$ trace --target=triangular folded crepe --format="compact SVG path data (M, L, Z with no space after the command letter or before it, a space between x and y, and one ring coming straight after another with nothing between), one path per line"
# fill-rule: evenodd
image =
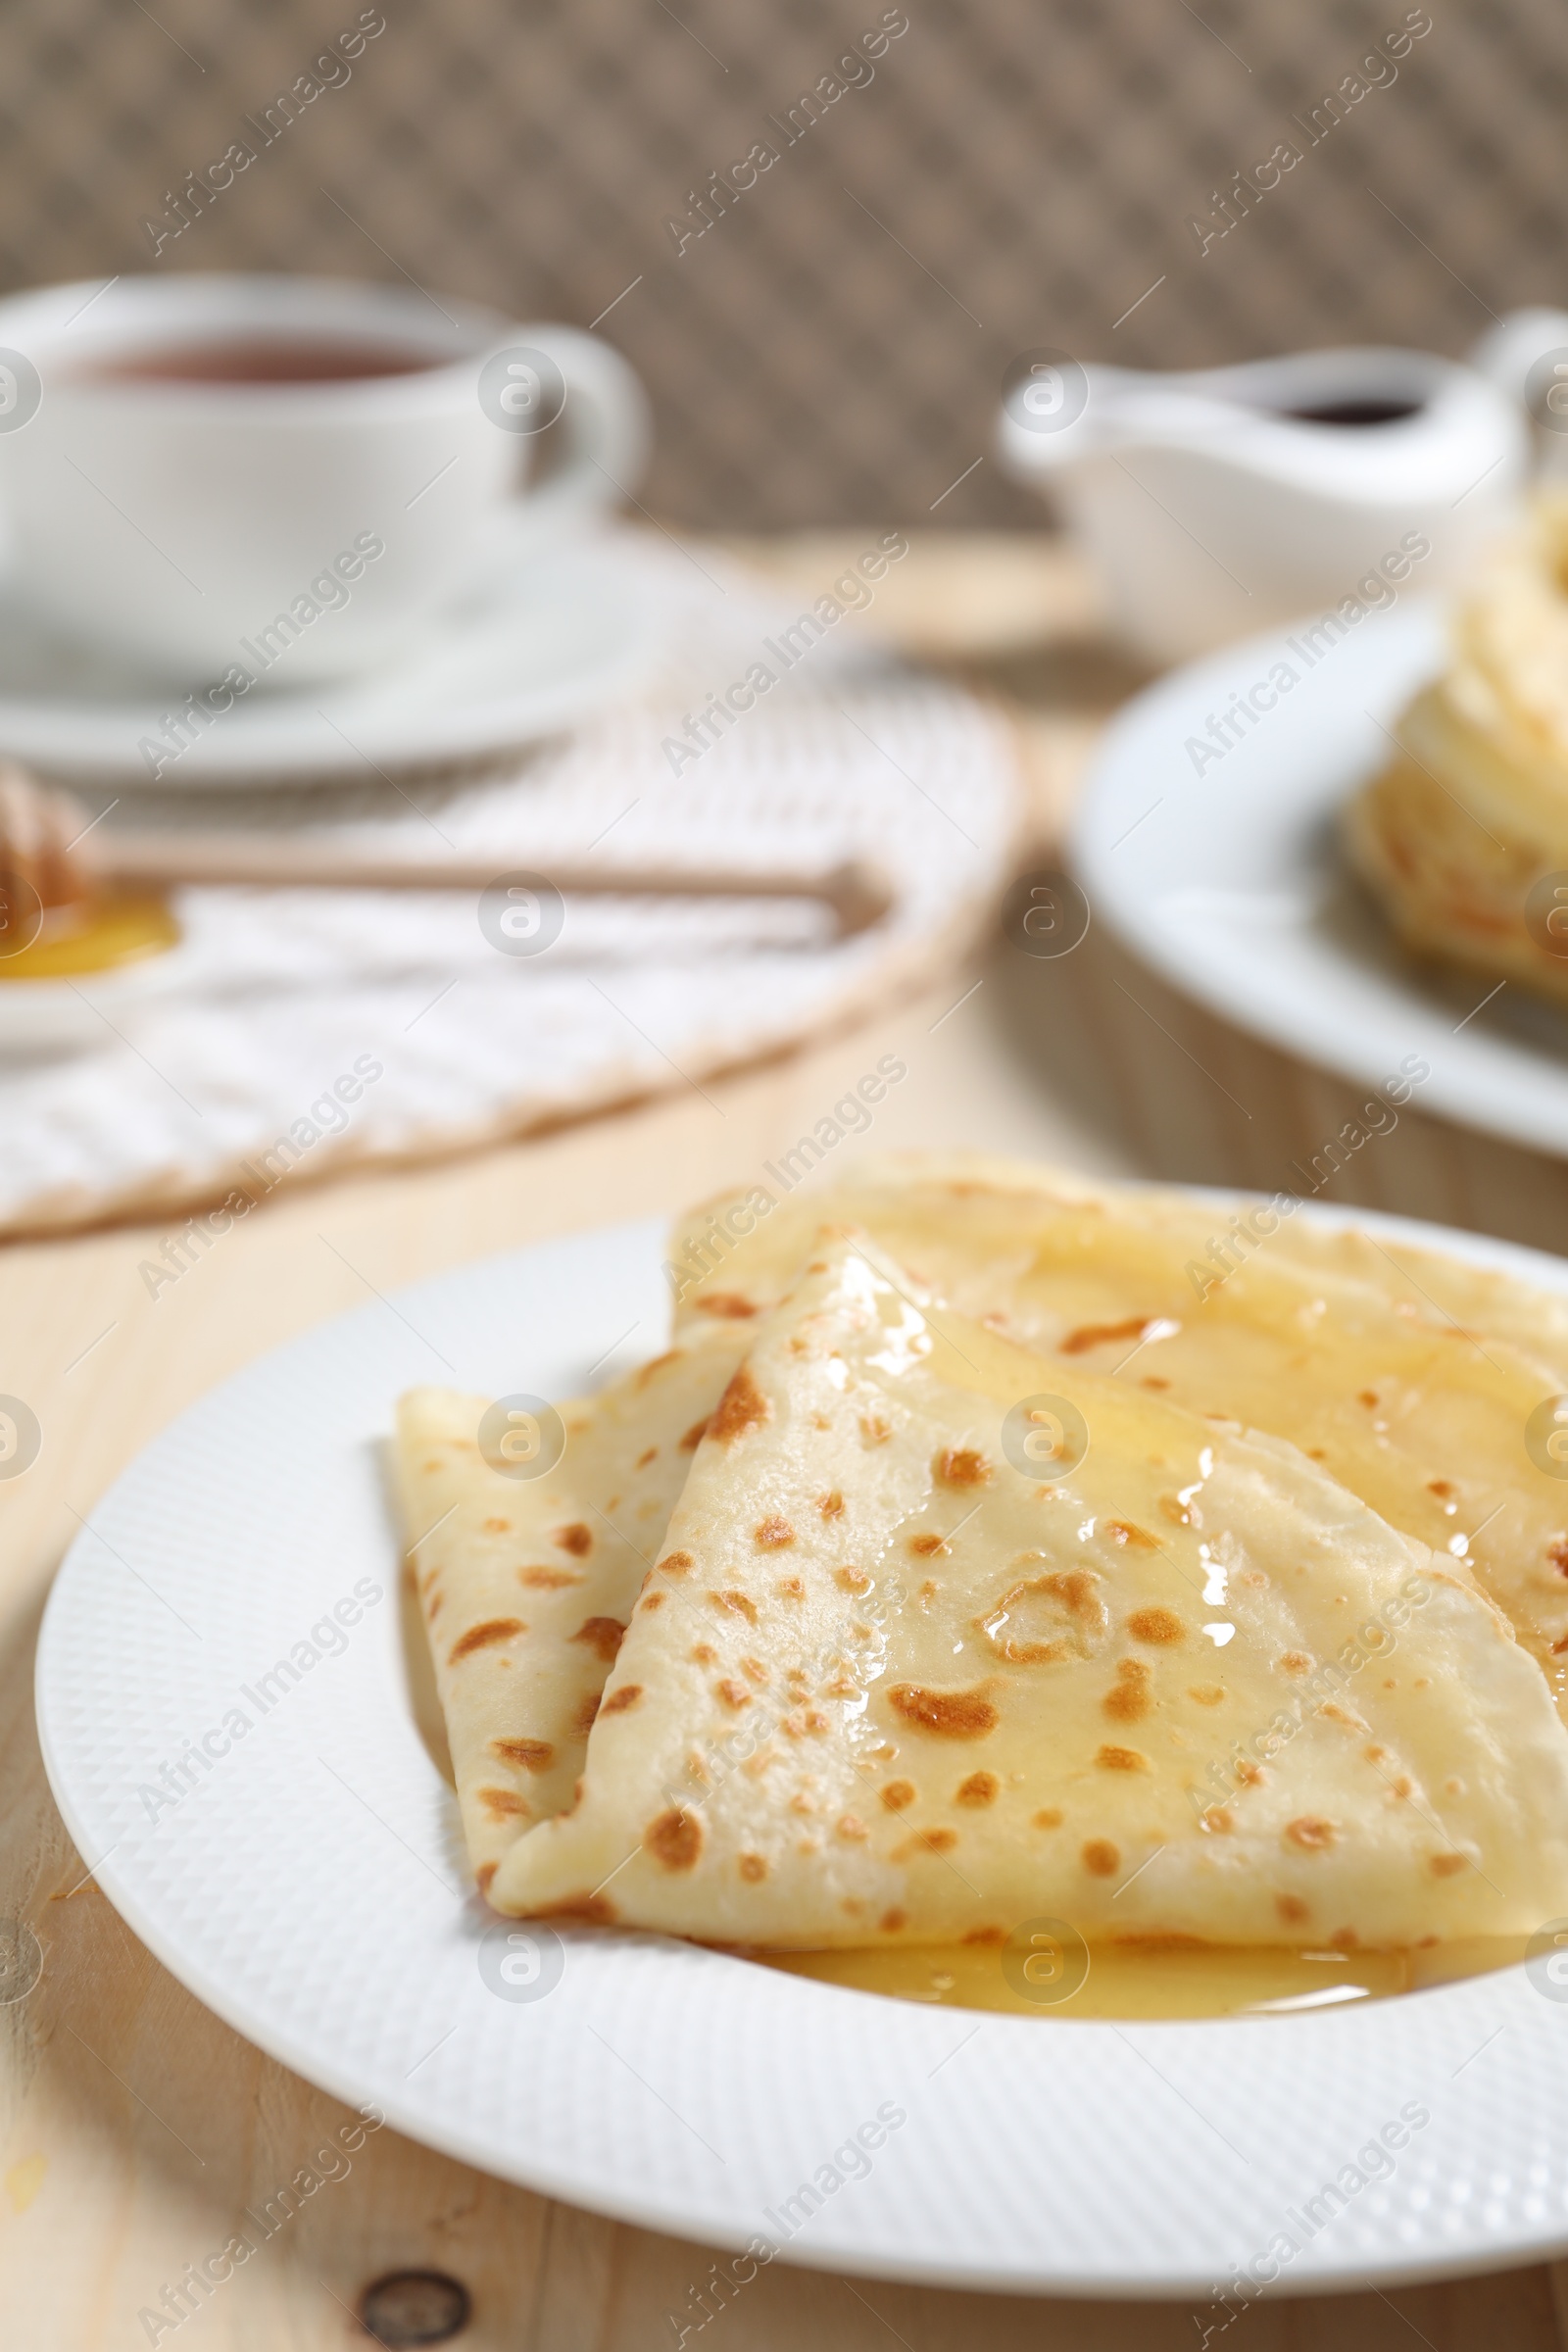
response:
M784 1292L821 1220L859 1225L959 1309L1023 1342L1201 1412L1215 1412L1291 1439L1397 1529L1471 1566L1544 1670L1554 1671L1568 1645L1568 1485L1533 1460L1524 1438L1533 1411L1568 1385L1568 1321L1562 1304L1510 1280L1360 1235L1326 1236L1298 1213L1265 1211L1251 1222L1170 1194L1104 1188L1016 1162L911 1154L866 1160L831 1188L763 1205L756 1192L694 1210L671 1239L677 1331L762 1311Z
M765 1322L713 1415L608 1681L576 1804L510 1848L490 1892L503 1912L579 1915L742 1945L793 1947L1005 1936L1022 1922L1065 1920L1088 1939L1184 1936L1225 1944L1389 1944L1529 1930L1568 1905L1568 1743L1540 1672L1488 1600L1283 1442L1203 1423L1145 1390L1039 1358L946 1311L921 1307L906 1278L854 1239L825 1240L797 1290ZM1088 1431L1083 1459L1045 1477L1018 1450L1019 1435L1070 1426L1076 1412Z
M477 1429L490 1399L430 1387L408 1393L399 1405L397 1461L404 1519L442 1705L468 1851L481 1888L518 1833L567 1802L581 1767L593 1711L643 1578L657 1553L699 1438L745 1346L733 1326L719 1326L695 1337L591 1398L562 1407L567 1446L554 1471L532 1480L493 1468L480 1451Z

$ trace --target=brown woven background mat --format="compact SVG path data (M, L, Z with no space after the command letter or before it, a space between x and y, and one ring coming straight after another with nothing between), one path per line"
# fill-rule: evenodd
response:
M136 270L269 268L415 279L531 316L603 323L646 376L658 406L659 454L647 501L688 523L768 527L866 515L960 524L1039 519L989 456L999 379L1017 354L1046 344L1139 365L1200 364L1312 343L1388 339L1460 352L1511 304L1568 298L1568 175L1562 169L1568 16L1556 0L1501 0L1484 9L1212 0L911 0L885 13L909 26L811 111L797 106L885 16L882 1L665 0L388 0L362 13L386 28L317 76L318 95L266 115L362 17L357 0L23 0L0 17L0 281L13 285ZM1214 195L1291 140L1302 161L1202 254L1191 219L1218 231ZM668 220L700 224L689 198L762 141L779 159L677 256ZM187 197L183 230L172 200L239 139L256 157L221 193ZM1409 16L1432 29L1369 76L1361 60ZM1300 120L1359 75L1316 136Z

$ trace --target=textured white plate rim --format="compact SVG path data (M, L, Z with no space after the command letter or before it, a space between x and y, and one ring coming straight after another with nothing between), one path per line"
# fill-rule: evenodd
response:
M1441 612L1429 599L1371 615L1307 672L1291 647L1303 625L1259 636L1174 670L1130 701L1103 735L1072 821L1070 860L1095 908L1134 955L1229 1022L1359 1083L1375 1086L1414 1051L1432 1065L1414 1104L1537 1149L1568 1153L1568 1023L1557 1056L1482 1019L1455 1028L1456 1013L1388 943L1362 962L1332 929L1292 921L1291 902L1339 888L1325 837L1334 810L1388 753L1387 727L1416 685L1441 666ZM1298 668L1299 681L1242 742L1198 776L1186 744L1282 659ZM1551 1015L1542 1006L1531 1015L1544 1031ZM1485 998L1488 982L1476 977L1473 1002Z
M158 1958L216 2013L270 2055L352 2105L373 2100L397 2129L476 2167L637 2225L737 2249L765 2234L788 2262L924 2283L1009 2292L1152 2298L1208 2295L1229 2267L1268 2241L1259 2218L1251 2237L1223 2235L1236 2222L1200 2214L1175 2258L1150 2263L1109 2242L1062 2244L1051 2238L982 2254L958 2242L936 2243L956 2181L943 2178L936 2213L875 2210L853 2181L842 2209L825 2203L796 2240L769 2227L767 2201L737 2210L732 2199L668 2189L627 2170L613 2178L540 2144L500 2143L482 2120L443 2111L427 2095L346 2062L323 2027L314 2032L290 2011L287 1985L251 1997L191 1950L166 1905L112 1851L97 1867L98 1885ZM1204 2060L1203 2093L1251 2059L1281 2061L1287 2083L1339 2078L1353 2085L1391 2035L1443 2045L1468 2051L1453 2081L1509 2026L1529 2026L1526 2082L1544 2086L1560 2187L1554 2214L1481 2230L1470 2214L1446 2241L1409 2250L1375 2223L1358 2252L1310 2259L1264 2291L1336 2292L1492 2270L1546 2258L1568 2246L1568 2126L1559 2126L1568 2091L1568 2018L1535 1995L1521 1967L1395 2001L1264 2021L1179 2021L1138 2028L1134 2054L1156 2073L1193 2052ZM1101 2076L1132 2037L1112 2023L1023 2020L919 2007L802 1981L661 1938L579 1938L568 1956L580 1974L631 1977L639 1962L702 1969L710 1999L722 1972L737 1973L789 2027L818 2027L826 2038L848 2020L854 2046L869 2038L873 2020L937 2063L927 2081L952 2064L958 2080L965 2015L993 2040L998 2062L966 2085L966 2098L992 2101L1000 2124L1032 2095L1048 2094L1067 2073ZM384 1326L385 1313L411 1319L458 1297L457 1314L502 1324L514 1289L541 1275L578 1279L595 1259L642 1267L642 1298L651 1299L662 1227L641 1223L571 1237L459 1269L315 1327L246 1366L174 1421L120 1478L91 1513L101 1527L134 1482L166 1483L170 1449L189 1443L198 1417L214 1424L197 1439L210 1446L236 1413L247 1422L264 1385L290 1381L303 1358ZM82 1608L104 1619L103 1581L91 1533L74 1542L46 1607L35 1683L44 1767L68 1828L85 1858L102 1844L86 1784L92 1761L69 1731L65 1642L83 1627ZM1148 2219L1174 2193L1173 2161L1205 2177L1215 2166L1214 2128L1176 2085L1168 2084L1196 2124L1171 2110L1164 2143L1140 2179L1126 2168L1142 2146L1114 2148L1109 2116L1098 2116L1074 2167L1098 2161L1114 2207ZM1442 1249L1568 1296L1568 1265L1536 1250L1399 1217L1308 1204L1304 1213L1331 1228L1356 1224L1392 1238ZM1470 2118L1426 2144L1471 2175L1514 2158L1512 2111L1501 2144L1490 2144ZM688 2152L678 2132L655 2118L655 2137L674 2172ZM1250 1196L1188 1187L1191 1197L1229 1206ZM812 2142L826 2156L845 2122L840 2110ZM770 2181L781 2204L790 2173L812 2174L796 2160ZM629 2031L623 2010L600 2011L620 2037ZM1340 2156L1348 2162L1360 2125L1346 2127ZM1065 2110L1048 2118L1059 2132L1081 2120ZM358 1922L341 1921L348 1966ZM422 1958L434 1967L443 1955L432 1936ZM171 1720L166 1753L187 1735ZM1295 2192L1309 2196L1317 2158ZM418 1928L399 1910L400 1933Z
M556 731L642 682L659 644L654 594L617 556L614 540L590 539L540 553L525 584L514 579L479 612L476 625L488 634L509 611L524 628L531 613L574 609L575 633L566 656L555 645L545 665L515 684L502 684L503 656L496 659L498 692L476 700L466 683L418 708L400 701L378 712L376 676L331 682L235 705L232 723L219 722L165 770L158 788L253 787L306 777L361 774L373 760L405 768L495 754ZM0 742L8 754L62 772L142 786L152 782L136 743L158 725L152 700L101 707L61 694L29 697L0 688ZM423 665L449 662L458 635L450 626L436 633L419 655L382 674L402 691ZM330 723L333 711L346 722L341 732Z

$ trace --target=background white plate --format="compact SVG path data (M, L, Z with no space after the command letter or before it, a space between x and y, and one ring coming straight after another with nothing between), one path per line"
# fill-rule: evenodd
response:
M1210 2296L1408 2103L1431 2112L1385 2179L1355 2193L1283 2272L1290 2290L1402 2279L1537 2259L1568 2244L1568 2006L1541 1996L1522 1968L1379 2004L1262 2019L1127 2026L925 2008L816 1984L663 1938L565 1933L561 1980L544 1997L514 2002L490 1991L478 1965L488 1913L466 1890L454 1801L414 1728L398 1624L399 1544L384 1501L377 1454L400 1388L434 1378L495 1393L572 1393L596 1360L654 1348L667 1324L657 1226L595 1233L463 1269L326 1324L250 1366L178 1419L100 1500L54 1586L41 1636L36 1690L46 1768L69 1828L107 1894L160 1959L231 2025L283 2062L354 2104L374 2100L404 2132L503 2176L643 2225L736 2247L763 2233L792 2261L920 2280L1067 2293ZM365 1576L385 1598L264 1716L241 1694ZM906 2115L871 2161L792 2233L778 2209L888 2102ZM1568 1294L1568 1265L1514 1247L1366 1215L1371 1229L1436 1244ZM138 1792L238 1704L253 1727L154 1820Z
M546 552L532 546L520 521L501 537L483 582L458 600L413 655L361 679L287 687L284 654L277 685L258 687L219 717L154 779L140 744L161 734L161 716L180 701L176 690L145 682L133 670L57 643L40 632L21 581L0 576L0 751L65 779L161 788L280 782L442 764L503 752L563 727L634 687L650 668L658 643L649 587L638 566L622 560L613 533Z
M1546 1152L1568 1152L1568 1019L1511 983L1477 1012L1494 984L1483 976L1438 978L1404 958L1379 916L1347 875L1334 839L1337 808L1391 754L1388 729L1414 689L1443 666L1440 614L1425 603L1367 617L1308 670L1282 634L1256 638L1175 672L1136 698L1107 732L1077 809L1070 859L1095 911L1134 954L1229 1021L1354 1081L1375 1086L1414 1053L1432 1065L1416 1104ZM1283 659L1304 675L1238 745L1199 775L1186 744Z

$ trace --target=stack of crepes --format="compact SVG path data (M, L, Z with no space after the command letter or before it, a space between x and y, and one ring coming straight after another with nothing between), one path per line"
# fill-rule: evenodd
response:
M1529 1417L1568 1382L1568 1310L1499 1276L1291 1220L1270 1234L1179 1197L1102 1190L1012 1163L907 1156L864 1161L834 1189L776 1201L760 1187L694 1211L670 1244L680 1294L671 1349L589 1401L563 1406L566 1449L548 1475L520 1480L480 1450L481 1397L421 1389L402 1400L399 1450L405 1508L475 1878L498 1911L662 1930L727 1946L782 1949L1005 1938L1021 1922L1052 1917L1096 1939L1400 1949L1451 1938L1524 1936L1568 1909L1568 1738L1553 1701L1568 1642L1568 1488L1526 1450Z
M1449 663L1444 675L1417 695L1396 723L1396 755L1346 810L1345 834L1351 862L1386 909L1403 943L1418 953L1524 984L1560 1002L1568 1001L1568 490L1541 494L1525 530L1498 550L1451 619Z

